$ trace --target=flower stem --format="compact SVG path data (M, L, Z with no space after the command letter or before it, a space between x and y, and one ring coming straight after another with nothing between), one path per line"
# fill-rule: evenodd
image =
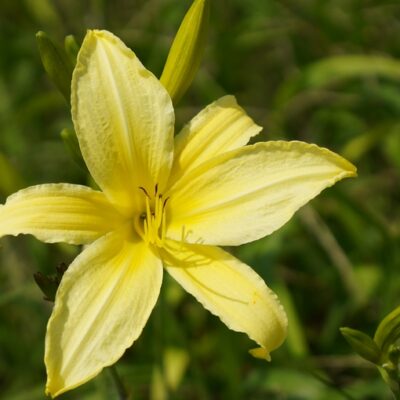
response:
M116 365L113 365L109 367L110 374L115 385L118 395L119 400L132 400L132 396L129 395L127 390L123 382L122 381L120 376L115 366Z

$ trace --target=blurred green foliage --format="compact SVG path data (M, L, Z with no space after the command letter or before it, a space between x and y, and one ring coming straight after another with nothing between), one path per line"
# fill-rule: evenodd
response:
M177 109L177 128L208 103L227 93L236 95L239 102L257 122L265 127L260 139L306 140L336 151L355 163L359 171L359 178L340 183L320 196L297 214L290 223L270 237L232 250L235 255L252 266L279 295L289 315L290 329L287 343L272 355L271 364L251 358L246 352L253 345L245 336L232 332L166 277L161 298L143 334L116 367L135 399L252 399L290 400L389 399L390 394L374 367L356 356L339 333L339 326L349 326L371 334L382 318L400 303L400 208L400 4L398 0L219 0L211 2L210 36L200 71ZM87 28L106 28L121 37L156 75L160 75L173 37L185 12L192 3L188 0L1 0L0 6L0 196L2 201L12 192L24 186L46 182L87 183L87 173L73 162L59 135L62 129L71 127L68 103L49 81L41 64L34 34L42 29L62 45L65 36L71 34L81 41ZM0 398L11 400L43 399L45 372L42 360L46 322L52 309L33 282L33 272L54 273L57 265L70 262L80 249L64 245L45 245L29 237L2 239L0 253ZM110 376L105 370L100 376L86 385L60 397L64 399L112 399L118 397Z

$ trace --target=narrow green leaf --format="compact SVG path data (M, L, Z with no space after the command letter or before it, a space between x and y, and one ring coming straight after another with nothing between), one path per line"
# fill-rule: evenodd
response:
M400 79L400 61L388 57L376 56L354 55L342 55L321 60L307 69L305 75L305 83L310 87L319 87L333 83L343 79L356 78L377 75L386 76L393 79Z
M366 334L360 331L346 327L341 327L340 331L344 337L356 353L365 359L373 363L377 364L380 359L380 351L378 347L374 341Z
M43 65L48 75L52 81L64 96L69 103L70 100L70 90L73 67L72 63L63 49L53 42L45 32L39 31L36 36L40 54Z
M279 90L276 99L276 105L278 108L285 104L292 99L295 94L305 90L322 89L339 83L344 80L364 78L374 76L381 76L396 80L400 80L400 61L390 57L367 55L341 55L323 59L311 64L291 79L287 80Z
M208 28L209 12L209 0L195 0L182 22L173 42L165 65L160 79L161 83L165 86L174 102L177 103L187 90L193 80L199 66L204 50Z

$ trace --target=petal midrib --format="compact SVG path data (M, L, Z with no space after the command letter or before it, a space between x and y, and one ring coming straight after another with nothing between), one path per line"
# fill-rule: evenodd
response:
M125 162L123 166L125 171L129 171L131 169L128 167L130 158L128 154L134 155L135 158L138 162L139 160L136 148L132 140L132 127L130 126L130 122L126 115L119 93L117 82L116 84L114 73L111 66L111 60L112 54L107 55L106 51L103 46L99 46L99 55L104 66L107 71L108 80L112 94L113 100L113 109L118 110L119 117L118 119L122 125L119 130L123 134L118 136L123 139L123 144L121 147L124 158L123 162Z

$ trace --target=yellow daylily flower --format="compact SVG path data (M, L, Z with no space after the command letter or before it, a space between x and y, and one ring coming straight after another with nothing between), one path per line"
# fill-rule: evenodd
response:
M140 334L159 295L164 269L231 329L245 333L260 346L252 354L265 358L284 341L287 325L286 315L276 296L253 270L216 245L238 245L261 238L285 224L297 209L338 180L355 175L355 167L337 154L311 144L279 141L245 145L261 130L231 96L222 97L202 111L174 138L174 113L170 97L164 87L140 62L133 52L110 32L93 30L87 33L79 53L71 88L72 117L82 153L88 168L101 191L70 184L46 184L28 188L11 195L0 209L0 235L31 234L45 242L64 242L88 245L68 268L58 290L53 311L47 327L45 358L48 377L46 392L54 397L80 385L97 375L103 368L116 362Z

